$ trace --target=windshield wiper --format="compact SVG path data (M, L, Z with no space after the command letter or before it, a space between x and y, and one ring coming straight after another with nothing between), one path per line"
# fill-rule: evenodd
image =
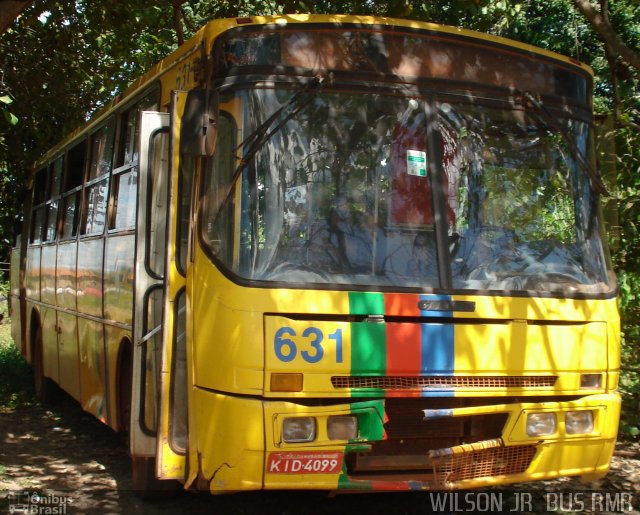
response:
M249 162L265 143L315 98L327 81L331 81L332 75L328 78L317 75L300 90L295 93L286 103L279 108L249 134L234 150L235 153L242 148L246 149L228 183L219 203L215 208L214 223L217 218L221 208L229 199L233 193L236 182Z
M577 146L573 138L569 133L534 95L527 91L517 90L526 102L522 102L525 108L531 107L541 120L552 127L560 133L577 163L587 174L594 190L598 193L604 196L610 196L599 174Z

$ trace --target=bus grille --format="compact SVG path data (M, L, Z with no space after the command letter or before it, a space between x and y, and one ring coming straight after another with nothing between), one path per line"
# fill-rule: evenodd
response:
M480 399L450 398L386 398L385 403L385 421L384 426L386 438L369 443L369 449L348 452L345 459L349 477L357 480L419 481L433 489L454 488L458 482L473 479L519 474L524 473L529 466L536 452L536 446L531 445L515 446L504 446L501 439L510 413L480 413L461 416L446 416L425 420L423 409L446 410L470 406L481 406L484 401Z
M398 390L405 390L429 388L537 388L554 386L558 376L332 376L331 381L334 388L352 388Z
M536 452L536 447L529 445L504 447L485 449L477 451L436 458L432 460L435 483L443 487L449 487L460 481L480 478L519 474L525 472L529 466Z
M430 489L455 489L458 483L467 480L515 475L525 473L535 455L537 447L533 445L488 448L434 458L430 458L425 454L403 455L373 454L358 453L347 458L348 475L353 479L419 481L430 485Z

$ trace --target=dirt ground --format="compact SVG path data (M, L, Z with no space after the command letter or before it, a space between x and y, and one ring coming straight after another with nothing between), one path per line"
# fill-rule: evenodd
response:
M343 495L332 498L324 494L304 492L262 492L212 497L208 494L187 492L172 499L152 503L140 501L132 492L125 437L114 432L86 413L72 399L65 399L52 410L38 405L0 411L0 509L3 513L14 512L32 513L155 514L182 513L189 514L212 513L227 515L271 514L275 515L360 513L394 515L424 514L434 512L433 498L428 493ZM594 484L584 485L573 479L518 485L499 492L507 495L503 511L521 512L514 503L514 493L533 493L533 510L524 511L538 513L579 513L579 505L571 502L588 499L587 490L623 494L617 497L619 512L640 514L640 443L627 443L616 451L609 476ZM451 497L442 513L466 511L473 507L462 496L456 506ZM563 493L554 497L551 506L544 493ZM587 501L584 512L601 512L597 507L594 511ZM627 500L634 506L629 512Z

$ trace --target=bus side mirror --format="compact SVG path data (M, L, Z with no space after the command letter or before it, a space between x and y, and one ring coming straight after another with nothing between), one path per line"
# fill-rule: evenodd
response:
M217 113L218 107L217 92L207 89L190 90L187 95L181 126L180 139L180 149L182 154L193 156L211 156L215 149L217 134Z

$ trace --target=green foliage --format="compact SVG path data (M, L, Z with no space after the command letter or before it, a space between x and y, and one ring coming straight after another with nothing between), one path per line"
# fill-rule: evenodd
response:
M623 395L623 407L620 432L623 437L640 437L640 357L638 351L640 347L640 274L623 272L619 274L620 294L620 305L623 324L623 339L621 351L622 370L620 384L620 388Z
M3 379L0 382L0 410L13 408L30 405L35 403L33 387L33 378L31 370L17 350L10 335L10 324L8 319L5 318L0 324L0 377Z
M13 102L13 99L9 95L5 95L0 98L0 108L2 111L5 119L8 124L12 125L16 125L18 122L18 118L12 113L8 110L6 106L7 106Z

